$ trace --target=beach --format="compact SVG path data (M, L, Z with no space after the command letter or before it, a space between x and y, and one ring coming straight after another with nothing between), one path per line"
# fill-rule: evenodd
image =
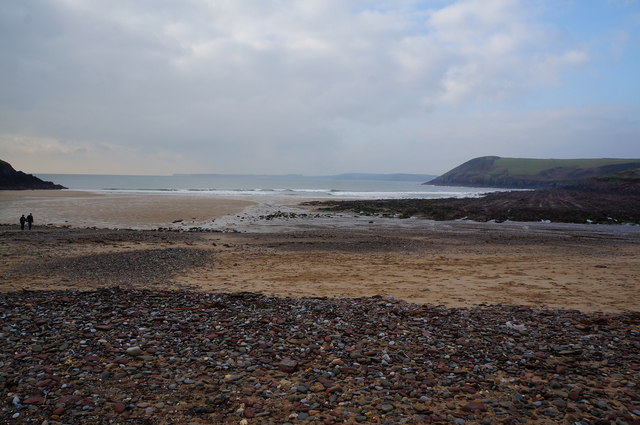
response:
M32 190L28 191L0 191L0 222L5 224L15 222L23 214L33 213L40 225L47 224L56 226L91 227L151 229L168 225L177 220L201 224L215 218L240 212L245 206L252 205L251 201L211 198L194 195L143 193L74 191Z
M206 252L198 261L156 282L148 282L142 275L129 285L138 288L186 288L201 291L234 292L250 291L268 295L302 297L355 297L379 295L415 302L458 307L485 304L507 304L611 312L638 311L640 232L636 226L582 225L542 223L487 223L370 217L305 210L285 201L223 199L191 195L123 194L62 191L0 192L1 218L6 223L21 211L35 213L36 227L30 232L20 232L17 225L2 227L3 276L0 291L28 289L87 289L107 286L118 283L118 274L130 256L156 255L169 257L186 254L171 249ZM68 261L81 270L90 258L95 263L97 279L56 267L57 263ZM39 273L11 271L35 261ZM147 229L136 231L112 229Z
M176 424L452 424L640 424L638 266L640 234L637 226L502 222L442 221L375 217L308 209L280 199L214 199L192 195L65 192L0 192L0 302L0 393L5 403L0 412L1 423L94 424L131 423ZM13 218L21 211L34 213L35 228L21 231Z

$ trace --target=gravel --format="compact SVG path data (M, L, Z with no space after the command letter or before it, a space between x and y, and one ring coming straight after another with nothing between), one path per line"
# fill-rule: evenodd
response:
M152 285L164 282L172 276L186 269L199 266L209 260L214 252L209 250L188 248L161 248L159 249L146 249L109 253L92 254L60 258L42 262L32 262L14 269L12 273L34 276L43 275L57 275L72 281L92 284L129 285L142 283Z
M483 306L461 309L415 304L382 297L350 299L307 298L303 299L275 298L250 293L228 294L122 289L102 289L94 291L28 291L0 294L0 422L50 424L339 424L371 423L394 424L452 423L463 424L639 424L640 314L584 314L576 311L535 309L513 306Z

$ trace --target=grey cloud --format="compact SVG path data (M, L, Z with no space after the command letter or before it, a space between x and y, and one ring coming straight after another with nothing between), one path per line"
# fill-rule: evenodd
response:
M114 159L120 146L122 155L145 157L161 151L162 157L175 155L175 172L285 172L398 171L431 172L442 171L439 161L420 164L415 157L442 150L446 132L443 128L432 138L430 127L441 111L464 114L479 104L515 98L546 84L556 84L566 70L589 59L575 46L553 42L541 36L544 32L527 2L507 0L420 2L310 0L302 2L196 1L117 1L113 2L40 1L9 2L0 12L0 45L6 60L0 66L0 127L5 134L32 137L37 144L45 140L65 140L85 150L88 161L95 152L89 146L104 143ZM458 144L468 146L473 135L452 137ZM479 132L493 127L475 122Z

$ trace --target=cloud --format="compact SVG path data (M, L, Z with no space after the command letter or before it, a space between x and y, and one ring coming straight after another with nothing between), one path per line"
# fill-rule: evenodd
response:
M92 174L168 174L172 167L183 167L187 169L198 165L183 155L162 150L144 151L135 147L105 142L61 140L36 136L8 134L0 134L0 144L3 148L3 158L13 165L16 169L29 173L59 173ZM70 160L76 164L73 168L69 167Z
M4 59L0 67L0 126L6 134L25 135L39 143L41 154L54 155L67 148L69 170L84 160L96 167L90 158L102 146L108 146L108 158L153 158L158 172L300 172L351 171L348 155L360 155L359 169L373 171L391 166L402 172L401 145L414 146L434 118L443 112L466 111L515 100L550 86L561 85L566 73L591 61L590 55L577 44L559 40L556 29L541 18L535 3L519 0L399 1L371 0L248 1L238 0L170 2L113 0L109 2L28 1L7 3L0 13L0 44ZM160 160L155 153L174 158L174 162ZM393 164L384 164L389 157L397 158ZM0 156L10 149L0 145Z
M591 157L638 157L638 150L630 148L640 132L640 121L636 117L633 109L610 106L513 111L501 110L475 111L462 117L455 114L441 115L422 130L422 139L431 141L433 145L440 146L439 156L443 162L453 161L460 154L452 146L464 146L466 159L486 155L495 155L507 157L560 158Z
M559 48L553 45L555 40L547 33L547 28L535 20L537 13L528 3L506 0L468 0L455 3L434 12L428 22L435 32L435 39L442 44L448 58L447 65L440 80L441 92L439 96L440 101L450 104L462 104L472 101L490 101L522 94L542 86L555 83L569 67L582 64L588 60L586 52L577 49Z

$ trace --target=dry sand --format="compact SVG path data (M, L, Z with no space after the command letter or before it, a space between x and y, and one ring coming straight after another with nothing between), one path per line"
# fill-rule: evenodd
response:
M137 280L126 285L135 287L174 288L229 292L249 291L282 296L327 296L352 297L384 295L419 303L443 304L449 306L471 306L481 304L513 304L607 312L638 311L640 307L640 230L634 226L555 225L536 223L482 223L360 218L346 216L264 219L245 217L238 212L245 206L255 213L256 204L246 201L191 197L178 199L173 195L100 195L66 192L29 192L0 193L0 209L3 223L8 209L34 213L36 221L53 207L57 218L74 217L70 222L79 226L115 227L138 227L151 223L161 226L181 218L195 224L209 223L231 213L236 221L226 220L225 229L234 228L241 233L124 231L107 233L86 229L45 229L37 227L30 233L3 226L0 250L0 290L60 288L89 288L121 284L120 276L131 263L131 256L164 255L164 261L180 261L171 257L176 248L210 252L209 258L197 266L189 266L161 282ZM93 260L100 279L75 274L58 266L66 258L78 268L89 258ZM35 262L42 265L27 272L15 273L23 264ZM118 255L131 254L120 264ZM144 270L132 270L144 277ZM82 220L74 214L82 210Z
M459 234L447 231L431 230L354 232L340 230L278 235L239 235L220 237L218 243L225 242L228 246L218 249L212 267L194 269L176 278L177 282L215 291L250 291L282 296L329 296L352 297L384 295L419 303L442 304L448 306L468 306L482 304L515 304L577 309L585 312L596 311L616 312L640 309L640 269L638 235L626 240L610 238L593 239L587 234L564 239L558 238L554 235L539 236L525 235L501 237L500 232L489 235Z

